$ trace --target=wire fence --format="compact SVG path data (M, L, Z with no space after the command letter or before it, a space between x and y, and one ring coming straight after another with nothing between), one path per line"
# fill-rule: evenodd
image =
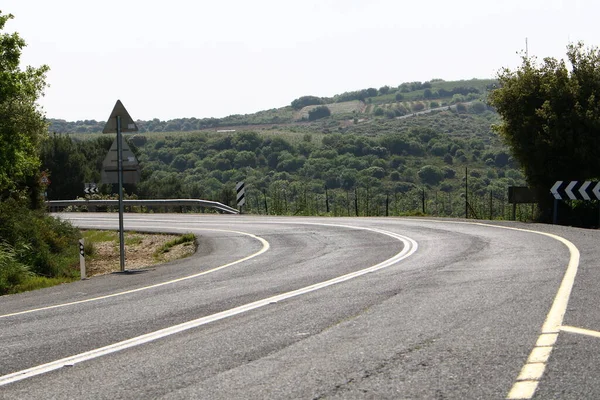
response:
M392 193L365 187L359 187L349 190L324 188L318 191L308 187L301 188L293 187L272 186L264 189L246 188L246 203L242 209L243 213L267 215L335 216L392 216L425 215L440 217L469 218L492 220L503 220L532 221L537 211L537 204L509 204L507 191L491 191L485 194L460 191L447 192L424 189L416 189L402 193L398 192Z

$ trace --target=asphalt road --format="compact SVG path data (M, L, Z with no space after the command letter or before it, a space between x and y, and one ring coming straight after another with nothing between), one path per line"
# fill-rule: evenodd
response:
M502 223L508 228L446 220L386 218L286 218L220 215L126 214L125 228L138 231L193 232L199 236L199 250L195 256L133 274L114 274L28 293L0 297L0 399L129 399L134 398L199 399L403 399L600 398L600 318L597 289L600 280L598 232L564 227ZM61 214L83 228L115 228L118 223L116 214Z

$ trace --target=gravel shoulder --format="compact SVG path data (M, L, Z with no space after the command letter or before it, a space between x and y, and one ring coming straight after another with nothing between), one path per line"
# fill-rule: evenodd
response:
M178 235L135 233L125 233L125 264L127 269L140 269L178 259L187 257L193 254L196 250L195 244L189 242L173 246L166 252L160 254L156 254L165 244L178 238ZM93 256L86 258L86 269L88 277L102 275L120 271L120 258L118 241L109 240L109 241L94 242L93 247Z

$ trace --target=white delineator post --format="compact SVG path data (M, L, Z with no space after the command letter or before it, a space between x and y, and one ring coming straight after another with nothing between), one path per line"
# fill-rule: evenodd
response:
M81 280L87 279L86 278L86 269L85 265L84 246L84 239L79 239L79 243L80 263L80 270Z

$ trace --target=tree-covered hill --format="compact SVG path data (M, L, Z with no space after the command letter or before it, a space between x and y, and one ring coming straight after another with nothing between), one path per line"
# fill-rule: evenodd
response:
M369 119L375 117L395 117L409 114L416 111L486 98L489 89L494 87L496 81L488 79L475 79L463 81L444 81L440 79L434 79L428 82L415 82L403 83L395 87L384 86L378 89L371 88L347 92L329 97L304 96L292 101L290 106L243 115L232 115L222 118L182 118L165 121L155 119L148 121L136 120L141 132L171 132L180 131L184 132L228 127L302 123L309 120L309 111L319 105L326 105L336 119ZM106 121L87 120L75 121L67 121L59 119L49 119L49 132L64 133L100 133ZM203 114L200 109L197 114Z
M376 117L361 121L339 120L332 116L306 123L242 127L222 131L210 130L190 132L146 132L129 136L130 145L138 152L142 170L142 182L127 191L142 198L200 198L216 200L235 206L233 188L236 182L244 180L247 187L249 211L283 214L384 215L386 206L388 213L403 213L421 210L439 215L465 216L465 196L470 199L475 215L489 216L491 195L493 217L508 216L507 186L524 184L523 177L506 149L491 130L491 125L499 122L498 114L476 103L403 118ZM87 146L106 147L105 135L91 134L75 134L68 138L79 151L94 154ZM84 179L95 179L99 174L82 165ZM465 172L467 172L468 186L465 190ZM65 140L64 136L58 135L54 140Z

